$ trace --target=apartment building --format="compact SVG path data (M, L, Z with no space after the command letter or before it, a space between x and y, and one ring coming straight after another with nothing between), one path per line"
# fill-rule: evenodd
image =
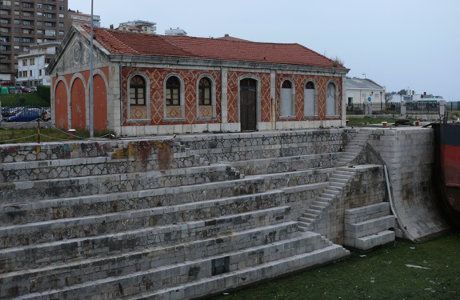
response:
M16 83L25 86L31 87L40 85L51 86L51 81L50 76L46 73L46 69L56 53L56 49L61 44L57 40L52 42L46 42L34 45L30 47L30 51L20 53L18 56L18 75L16 79Z
M68 11L68 0L0 0L0 81L13 81L18 69L18 56L20 52L29 52L32 45L39 43L62 40L69 27L67 15Z
M117 29L117 30L127 32L141 33L154 34L156 33L156 23L154 22L145 21L141 20L133 20L135 21L131 21L120 23L118 28Z
M68 12L68 16L70 21L72 25L84 25L91 26L91 14L86 14L79 11L69 10ZM96 28L101 26L101 17L98 15L94 15L93 13L93 24Z

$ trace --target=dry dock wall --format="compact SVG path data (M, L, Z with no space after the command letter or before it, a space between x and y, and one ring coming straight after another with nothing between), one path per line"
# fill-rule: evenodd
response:
M446 229L436 210L431 180L433 135L431 129L410 129L344 129L200 135L171 137L156 137L132 140L95 141L72 143L0 145L0 298L21 297L63 299L91 298L105 299L144 296L154 299L199 297L285 274L300 269L340 259L350 253L340 245L344 243L346 210L381 204L388 200L382 164L388 165L396 214L406 237L412 240L418 240ZM299 218L308 206L314 207L319 195L333 185L334 174L340 180L340 169L353 169L353 177L338 187L340 193L322 210L311 231L299 231ZM363 131L367 131L364 148L355 147L357 157L351 168L338 164L346 156L348 147Z
M441 232L448 228L436 204L436 197L432 181L432 173L434 161L434 132L432 128L407 127L403 128L377 129L372 131L368 143L378 153L388 169L392 190L393 206L404 237L412 241L418 241Z

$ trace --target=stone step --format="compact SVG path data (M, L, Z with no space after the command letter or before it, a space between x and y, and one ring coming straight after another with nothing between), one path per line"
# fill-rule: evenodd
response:
M172 206L150 208L137 210L75 218L69 218L42 222L8 226L0 228L0 249L28 244L43 243L67 239L82 238L125 231L129 231L151 226L163 226L191 222L203 219L217 218L240 213L284 206L286 199L281 191L275 190L262 193L201 201Z
M157 293L169 288L180 289L182 285L213 279L219 276L223 276L269 265L273 263L280 262L287 266L295 258L299 261L301 257L316 255L314 262L318 261L322 263L340 258L349 253L340 246L329 246L325 247L321 244L312 248L311 237L303 235L297 238L261 246L192 261L188 261L175 265L170 265L145 271L139 271L123 276L115 276L59 289L24 295L24 299L30 299L38 296L43 297L65 299L77 295L82 298L93 297L100 299L107 299L123 297L135 297L142 293ZM162 297L167 296L163 293Z
M344 223L354 224L381 217L386 216L390 214L390 207L389 202L382 202L376 204L350 209L345 210L344 219Z
M314 219L312 218L316 217L316 215L308 212L304 212L301 216L307 219Z
M148 247L169 246L204 239L265 226L280 224L289 220L290 207L282 206L258 211L225 216L217 218L164 226L148 227L136 230L84 238L70 239L39 244L26 245L0 250L0 262L4 265L3 269L8 269L8 267L17 268L31 264L49 264L61 261L71 261L89 258L104 257L122 252L137 251Z
M62 219L104 214L155 207L161 207L214 199L249 194L262 193L271 189L282 189L292 202L303 194L304 198L313 198L317 196L319 191L324 188L325 183L315 183L326 179L331 169L317 171L311 170L290 173L270 174L263 176L252 176L247 178L218 182L212 182L203 184L175 187L105 194L53 199L47 199L35 202L20 202L6 203L0 207L0 224L7 226L14 224L21 224ZM288 187L293 184L299 185Z
M353 224L345 223L345 236L352 238L360 238L366 236L372 235L386 230L395 227L395 217L391 215L381 217Z
M198 184L235 179L241 178L239 172L227 165L222 164L201 167L195 167L184 169L174 169L161 172L155 171L136 173L68 178L48 180L29 181L10 183L0 183L1 194L5 203L22 202L32 202L36 199L48 199L90 195L121 192L137 190Z
M342 182L333 181L329 181L328 184L328 186L333 187L339 188L341 189L346 186L346 183Z
M349 252L342 247L337 245L330 246L307 253L301 254L251 268L216 276L198 281L189 283L172 288L155 291L149 293L145 292L138 296L129 297L129 299L187 299L205 296L209 294L221 292L227 290L231 290L240 286L246 285L260 281L261 277L268 279L275 278L284 274L335 261L343 258L349 255Z
M302 155L283 157L274 157L261 159L247 160L243 160L232 162L231 165L236 168L242 173L246 175L252 175L285 172L315 168L329 168L333 167L340 153L323 153L325 154Z
M330 179L330 181L334 181L341 182L340 180L347 180L354 175L352 174L354 173L349 173L343 172L336 170L338 171L334 171Z
M231 162L235 161L259 159L263 158L282 157L304 155L339 152L343 145L338 141L325 141L318 143L313 143L309 141L304 142L303 141L294 141L284 143L280 141L274 144L240 145L224 147L207 148L195 149L191 147L187 154L192 155L196 155L211 163L216 163L222 161L226 161ZM252 143L258 143L262 141L252 141L248 139L244 141L249 144Z
M395 241L395 232L390 230L387 230L374 234L358 238L345 237L344 241L344 245L350 247L357 249L364 250L369 250L375 247L387 244Z
M152 171L158 171L164 169L171 169L195 167L200 166L200 160L194 155L185 156L181 153L175 153L168 162L163 164L156 156L150 156L144 159L139 158L135 159L114 159L110 157L96 157L35 161L4 163L1 172L4 175L0 177L0 182L6 182L29 181L61 178L78 177L133 173Z
M166 247L158 247L93 259L85 259L73 262L67 262L63 264L50 264L43 266L34 266L34 262L22 270L16 269L12 272L0 274L0 284L4 290L15 290L21 295L32 292L62 288L68 285L79 284L90 281L98 280L113 276L124 276L136 271L146 271L152 268L159 268L166 264L171 265L218 255L224 252L232 252L247 248L251 248L291 239L298 235L296 222L288 222L272 226L268 226L197 241Z

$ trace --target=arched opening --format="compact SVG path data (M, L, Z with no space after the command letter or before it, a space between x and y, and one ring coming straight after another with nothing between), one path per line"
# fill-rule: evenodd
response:
M94 130L101 132L102 131L107 129L107 91L105 83L103 78L99 75L95 75L93 80L94 92L93 102L94 122Z
M77 78L73 83L71 90L71 125L74 129L78 128L82 128L82 129L86 128L86 108L85 104L86 102L84 85L81 79Z
M211 80L207 76L200 79L198 86L198 118L211 118L214 116L213 109L213 103L215 100L213 99L212 84Z
M67 90L65 85L63 81L59 81L59 82L56 87L55 92L55 114L54 118L56 126L59 128L67 130L68 128L68 99Z
M129 119L147 119L148 113L147 114L146 97L146 82L144 78L140 75L136 75L131 78L129 85L129 96L130 114Z
M295 115L294 110L294 90L291 81L287 80L286 80L282 82L281 91L281 117L291 117Z
M257 128L257 82L255 79L248 78L240 80L240 115L241 131L255 131Z
M304 91L304 116L309 117L317 116L318 115L318 111L317 96L315 85L312 81L310 81L306 83Z
M166 117L166 118L171 119L182 119L184 116L184 107L182 91L183 88L181 84L181 80L176 76L171 76L166 80L165 91Z

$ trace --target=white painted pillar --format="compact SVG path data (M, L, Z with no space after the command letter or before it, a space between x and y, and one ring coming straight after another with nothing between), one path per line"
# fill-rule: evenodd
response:
M277 107L276 96L276 71L271 71L270 76L270 99L271 105L270 110L271 114L270 119L271 125L270 129L273 130L277 129L276 126L277 125L276 118Z
M222 67L221 72L221 131L226 131L228 123L228 69Z

